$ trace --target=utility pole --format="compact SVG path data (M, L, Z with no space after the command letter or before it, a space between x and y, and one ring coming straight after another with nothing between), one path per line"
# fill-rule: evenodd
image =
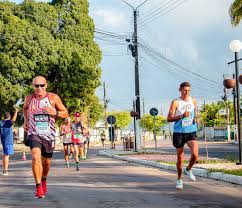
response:
M234 86L233 91L233 101L234 115L234 141L238 141L237 134L237 112L236 114L237 110L236 97L236 89ZM233 79L235 79L235 75L233 73Z
M106 131L107 129L107 107L108 101L106 97L106 84L107 83L103 82L104 95L103 99L104 103L104 114L105 126Z
M144 97L143 100L143 111L144 121L144 125L143 138L143 148L145 148L145 144L146 132L146 121L145 110L145 106Z
M134 17L134 28L133 41L135 53L135 87L136 105L136 112L138 112L138 117L137 115L136 120L139 120L141 116L140 111L140 95L139 78L139 69L138 46L138 42L137 25L137 9L134 9L133 13Z
M134 116L134 145L135 143L134 148L135 146L134 150L136 153L137 149L137 130L136 126L137 128L136 123L136 119ZM135 104L136 105L135 101L133 101L133 108L134 112L136 108Z
M203 128L204 138L205 143L206 155L206 160L208 160L208 150L207 139L206 128L205 130L206 124L204 120L203 124ZM206 109L206 103L204 99L204 109L203 109L205 113Z
M133 9L134 23L134 31L132 40L133 44L129 44L129 48L131 51L135 61L135 103L135 112L137 112L137 116L134 118L137 120L136 124L137 126L136 131L137 145L137 149L140 149L142 145L141 146L141 142L140 125L140 120L141 116L140 105L140 96L139 77L139 65L138 46L138 33L137 22L138 8L140 7L148 1L149 0L145 0L135 8L124 0L120 0L122 1L126 4ZM130 42L130 40L125 40L128 42Z
M227 128L227 132L228 142L232 141L231 140L230 133L230 128L229 115L229 111L228 102L227 91L225 87L224 90L224 96L222 96L222 98L224 101L226 109L226 118Z

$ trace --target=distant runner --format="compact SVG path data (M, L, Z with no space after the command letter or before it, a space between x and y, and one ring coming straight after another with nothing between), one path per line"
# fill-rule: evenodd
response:
M62 123L60 128L61 134L63 138L64 154L64 158L66 163L66 167L69 168L69 154L68 150L70 150L70 154L74 153L72 151L72 139L71 122L69 117L65 119L64 123Z

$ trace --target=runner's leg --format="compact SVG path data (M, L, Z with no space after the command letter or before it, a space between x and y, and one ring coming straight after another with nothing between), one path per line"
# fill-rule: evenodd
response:
M43 178L47 178L50 168L51 164L51 158L47 158L42 156L42 163L43 169L42 176Z
M84 145L85 144L81 143L79 145L79 155L82 160L84 157Z
M191 155L188 167L186 168L189 170L191 170L192 166L195 164L198 159L198 144L196 140L191 140L187 142L187 144L191 151Z
M9 161L9 155L4 155L3 158L3 169L4 171L8 171Z
M64 145L64 157L66 164L67 167L69 167L69 161L68 148L69 145Z
M70 150L69 159L71 159L73 155L74 151L74 144L70 144Z
M36 184L40 184L41 182L41 180L43 169L41 157L41 149L37 147L33 147L31 151L32 155L32 169Z
M74 144L75 159L76 165L76 170L79 170L79 144Z
M177 171L178 179L181 179L182 173L182 169L184 157L184 149L183 147L181 148L176 148L177 154L177 162L176 167L177 165Z

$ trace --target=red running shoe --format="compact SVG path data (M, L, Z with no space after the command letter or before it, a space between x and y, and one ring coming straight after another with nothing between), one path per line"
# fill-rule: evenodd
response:
M44 198L44 194L42 186L41 185L37 187L36 188L36 194L35 198Z
M47 181L46 180L41 182L42 184L43 194L46 195L47 193Z

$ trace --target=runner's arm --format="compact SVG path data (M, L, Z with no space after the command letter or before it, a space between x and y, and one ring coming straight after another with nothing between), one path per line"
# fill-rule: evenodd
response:
M67 118L69 116L68 113L68 112L66 108L63 104L59 96L55 94L51 94L53 95L53 98L55 105L54 104L55 108L56 111L54 115L60 118Z
M13 121L11 122L15 122L16 120L19 109L18 108L14 106L15 111L13 116L11 120Z
M176 110L178 106L178 104L177 100L173 100L171 104L169 112L167 117L167 121L170 122L176 121L182 119L183 117L183 115L181 115L175 116Z
M27 133L29 125L28 120L28 107L31 100L31 96L27 96L25 99L23 108L24 120L24 129Z

